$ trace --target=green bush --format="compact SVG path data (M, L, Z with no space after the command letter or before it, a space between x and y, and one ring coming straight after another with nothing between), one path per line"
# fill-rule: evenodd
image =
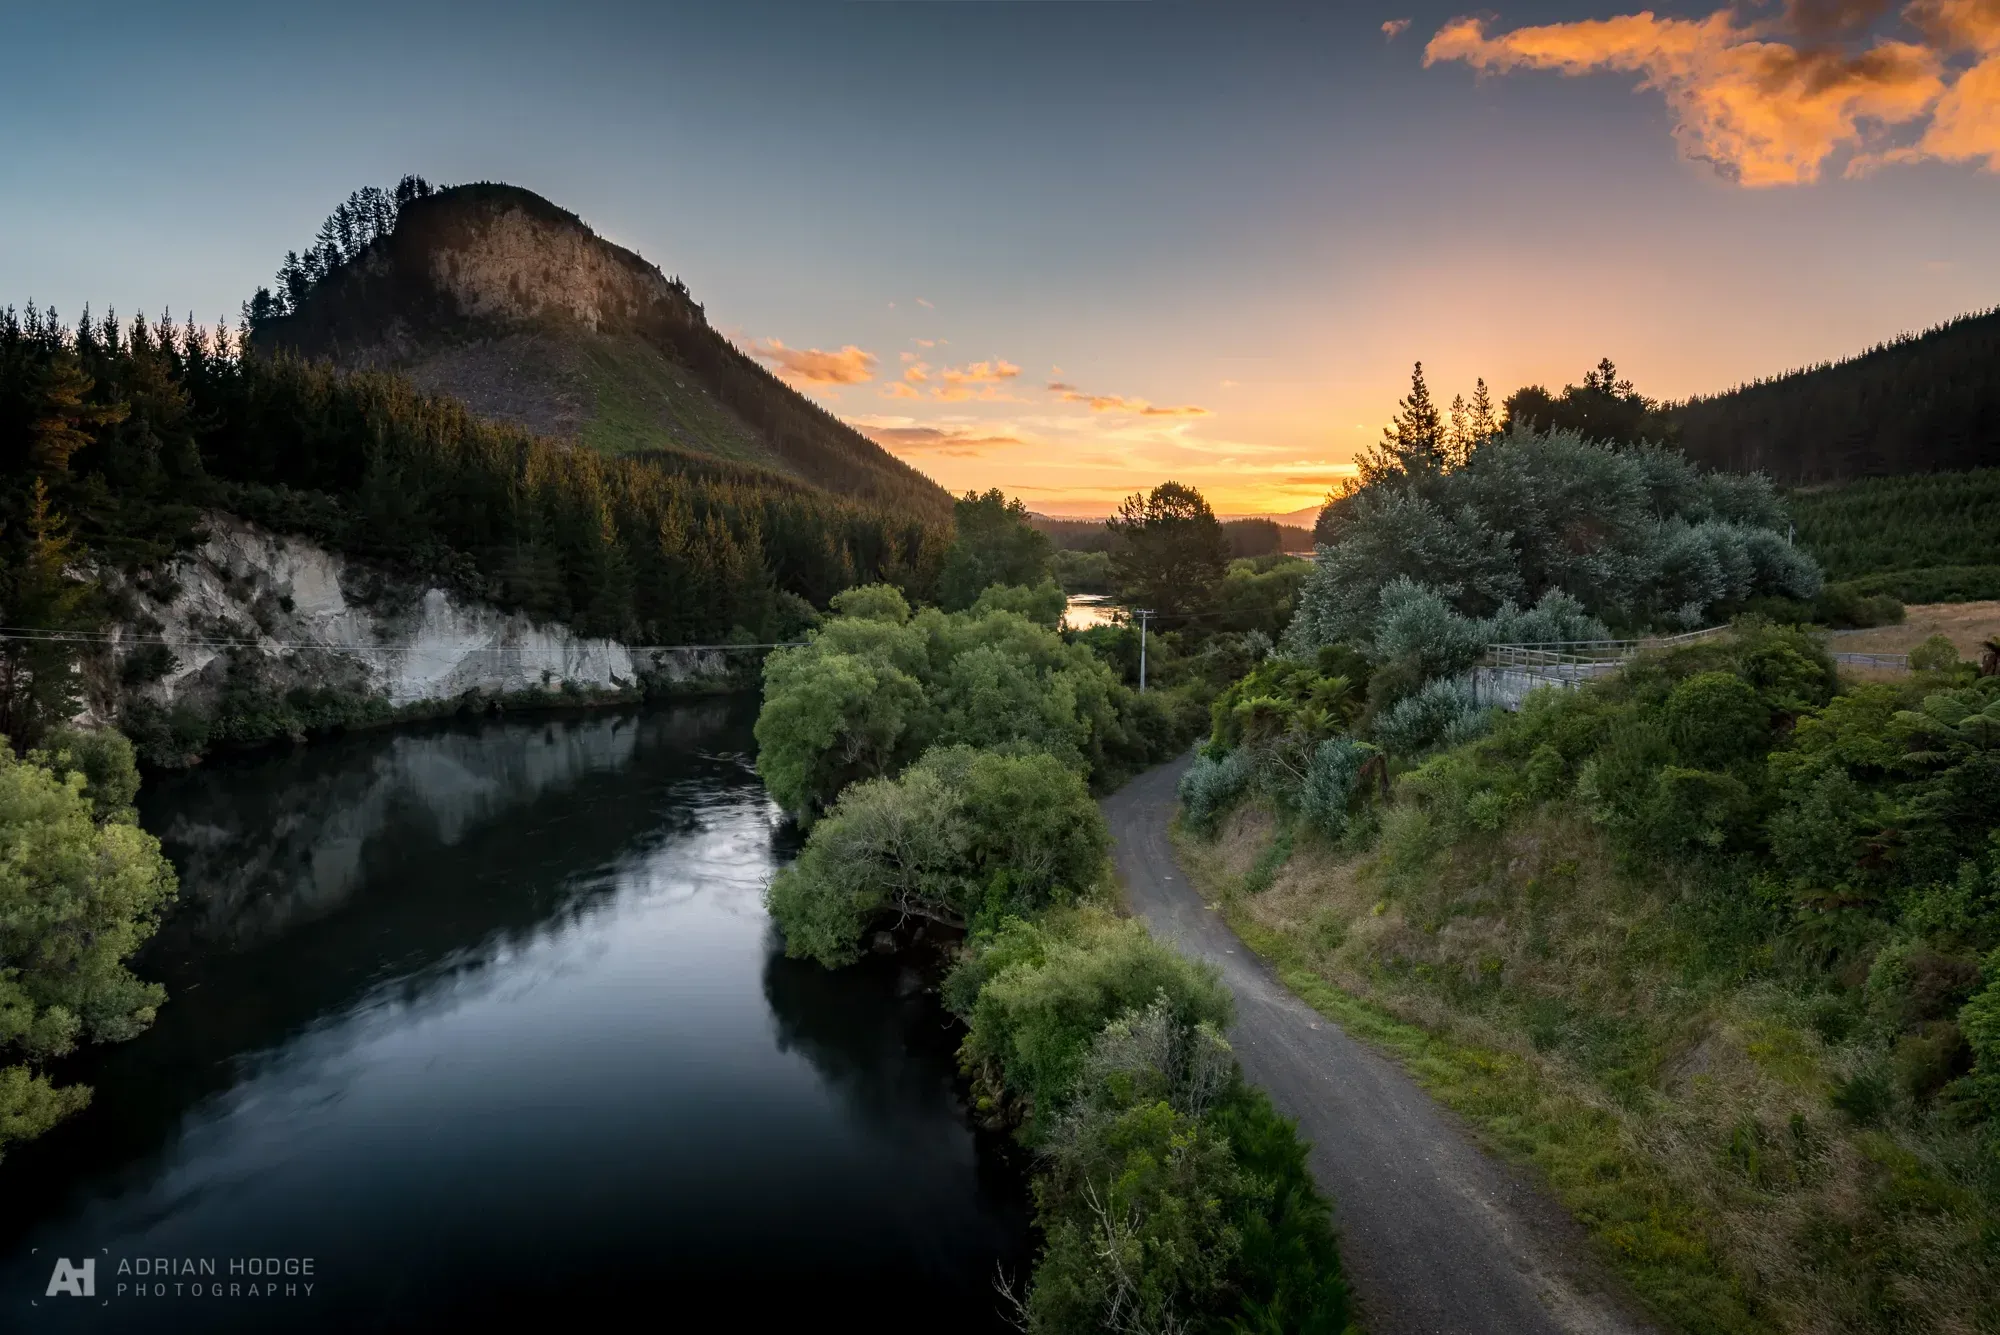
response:
M1328 739L1315 749L1297 798L1300 814L1310 825L1328 838L1339 839L1347 832L1352 800L1358 787L1363 767L1380 754L1374 747L1347 737Z
M1072 1094L1091 1044L1109 1022L1164 995L1177 1024L1226 1026L1232 1007L1213 967L1195 963L1150 937L1141 924L1086 913L1047 926L1015 920L974 950L946 991L969 1024L961 1058L988 1090L1005 1089L1024 1102L1030 1138L1048 1136Z
M767 905L786 939L787 952L835 967L857 958L867 929L879 915L915 915L965 929L1066 904L1097 881L1109 842L1104 819L1079 776L1045 754L1008 755L958 746L932 750L899 778L866 780L849 788L826 817L814 825L799 858L779 873L767 891Z
M59 775L79 772L84 778L83 794L92 804L94 817L101 823L110 819L136 825L134 802L141 785L133 743L115 729L81 729L66 726L51 733L40 750L29 758Z
M1221 818L1235 802L1250 790L1254 774L1250 754L1243 748L1223 751L1218 757L1209 747L1197 754L1179 782L1178 793L1184 821L1193 828L1212 835Z
M114 743L80 742L73 737L57 755L81 766L64 777L0 744L0 962L0 1060L16 1060L0 1070L0 1152L11 1141L31 1138L85 1103L88 1090L56 1086L35 1067L72 1051L82 1041L122 1041L150 1026L165 990L131 975L125 963L149 936L176 889L174 872L155 840L129 819L130 759ZM92 783L101 784L102 806L84 794Z
M1477 736L1490 725L1490 712L1480 706L1469 681L1438 677L1402 699L1374 719L1371 730L1376 741L1390 753L1403 756L1417 756L1437 746L1459 745Z
M765 661L763 702L756 726L759 772L782 807L809 821L853 781L895 774L932 746L957 744L1047 751L1100 784L1133 766L1172 755L1188 739L1178 706L1134 694L1087 648L1011 610L986 607L954 614L927 607L912 614L893 588L851 589L834 599L836 616L811 633L806 645L776 651Z

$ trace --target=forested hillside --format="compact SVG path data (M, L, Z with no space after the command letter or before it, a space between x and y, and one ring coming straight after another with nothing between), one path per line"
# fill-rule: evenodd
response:
M882 579L928 594L947 543L948 525L907 507L893 514L761 471L667 450L613 459L480 420L459 402L423 394L394 373L345 373L283 354L240 357L218 338L190 325L85 318L72 328L34 308L0 312L0 541L9 625L94 624L104 611L57 589L80 555L137 567L189 541L204 508L220 508L521 611L635 642L669 643L788 634L840 588Z
M1911 603L2000 596L2000 468L1969 472L1861 480L1837 487L1802 490L1788 499L1799 542L1819 560L1830 580L1865 582L1871 591L1889 592Z
M1840 362L1813 367L1667 407L1661 415L1689 456L1709 466L1740 472L1761 471L1784 483L1820 482L1874 476L1970 469L2000 465L2000 310L1963 317L1916 336L1899 339Z
M577 216L526 190L490 182L437 189L412 176L392 192L369 187L336 209L305 254L288 254L271 289L261 289L244 308L253 351L287 351L349 369L399 369L421 388L463 400L479 416L618 454L664 448L705 455L784 473L842 495L942 518L951 498L930 480L786 385L713 329L685 286L636 254L597 237Z

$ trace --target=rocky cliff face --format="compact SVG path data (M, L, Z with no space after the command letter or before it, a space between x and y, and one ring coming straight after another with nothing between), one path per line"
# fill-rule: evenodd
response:
M440 705L539 696L597 699L637 698L643 680L657 684L719 681L727 676L726 656L713 650L635 650L614 640L588 638L434 588L411 584L299 538L277 535L223 514L206 519L207 541L140 584L119 587L128 605L115 630L113 651L93 675L88 713L100 722L151 713L215 721L250 701L282 702L300 692L317 695L322 711L332 696L347 708L386 717Z
M692 324L703 319L684 290L634 254L573 226L556 226L516 205L473 214L449 241L440 241L426 256L434 286L452 297L463 316L516 323L564 319L594 333L632 329L648 318L669 318Z

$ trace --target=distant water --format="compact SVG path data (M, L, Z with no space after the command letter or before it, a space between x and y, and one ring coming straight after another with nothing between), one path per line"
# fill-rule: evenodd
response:
M68 1073L97 1086L93 1108L0 1166L0 1330L458 1330L474 1319L751 1331L855 1324L872 1332L998 1331L993 1272L1026 1268L1029 1244L1021 1167L1003 1141L970 1129L954 1086L954 1036L940 1010L892 960L831 973L781 957L760 891L795 843L753 773L746 707L721 700L638 714L481 724L348 738L153 782L141 810L183 872L183 902L140 964L173 994L154 1029L129 1044L94 1050ZM46 1294L57 1258L96 1261L94 1298ZM165 1262L165 1296L135 1296L140 1271ZM276 1294L261 1293L266 1257L278 1270Z
M1113 623L1125 610L1106 595L1076 594L1068 597L1064 617L1066 625L1073 630L1081 630Z

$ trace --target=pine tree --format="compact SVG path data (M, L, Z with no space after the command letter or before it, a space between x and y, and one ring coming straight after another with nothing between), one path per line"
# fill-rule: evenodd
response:
M122 404L93 404L88 401L96 382L82 370L74 353L64 350L52 358L41 374L31 429L30 459L38 478L67 472L71 455L93 442L92 430L122 421L127 413Z
M1455 394L1449 410L1446 439L1445 464L1452 469L1462 466L1470 454L1472 443L1467 406L1462 395Z
M70 567L77 559L64 519L53 510L46 484L39 476L34 483L23 546L8 555L6 568L0 571L0 614L9 630L0 643L0 731L18 748L38 745L47 730L77 712L76 644L62 637L95 628L96 620L89 609L96 585L71 577Z
M1469 415L1469 428L1474 446L1485 443L1499 433L1499 423L1489 391L1482 377L1477 379Z
M1359 463L1363 484L1394 474L1436 474L1443 471L1447 446L1444 423L1430 395L1420 361L1414 365L1411 393L1399 402L1397 416L1385 430L1382 443Z

